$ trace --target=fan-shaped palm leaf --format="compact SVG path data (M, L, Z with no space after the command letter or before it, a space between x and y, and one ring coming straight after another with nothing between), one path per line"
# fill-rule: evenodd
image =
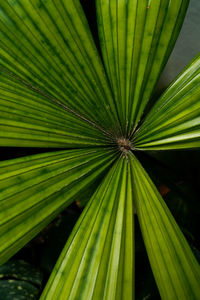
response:
M153 272L162 298L167 299L197 299L200 294L200 269L184 237L150 179L132 152L135 150L192 148L200 146L200 131L199 120L200 112L199 83L200 60L198 56L169 87L142 122L141 118L161 72L171 52L181 27L189 0L175 0L96 0L98 28L102 53L102 61L97 50L85 16L79 0L1 0L0 7L0 146L61 148L65 150L16 159L0 163L0 233L1 262L5 261L30 240L78 195L99 180L97 190L89 201L66 244L41 297L43 299L134 299L134 243L133 204L135 206Z

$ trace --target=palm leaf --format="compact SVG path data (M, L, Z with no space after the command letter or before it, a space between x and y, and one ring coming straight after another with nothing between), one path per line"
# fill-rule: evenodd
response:
M166 0L138 1L140 0L128 1L125 0L119 1L96 0L100 40L104 60L107 72L115 98L117 110L124 130L124 134L130 134L139 121L160 74L172 50L182 24L189 1L176 0L174 1Z
M198 299L200 294L200 267L179 228L162 198L146 172L133 154L131 157L131 169L133 181L134 197L134 201L136 208L137 215L139 220L143 237L154 276L162 299L189 299Z
M113 161L115 152L108 150L80 150L62 151L43 154L1 162L0 167L0 203L1 207L0 218L1 229L0 230L0 241L1 263L5 261L28 242L31 239L43 228L62 210L74 201L75 197L84 189L91 185L97 177L103 173Z
M168 149L191 148L200 147L200 53L192 61L172 83L169 88L165 91L145 119L144 122L134 136L133 142L136 148L147 149Z
M125 158L121 157L115 164L105 178L93 196L83 212L66 244L43 293L40 299L126 299L133 299L133 292L134 288L133 283L133 225L132 202L132 193L130 171L128 177L126 172L131 170Z
M152 268L162 299L198 299L199 293L200 269L186 241L161 197L145 171L131 152L134 148L141 149L169 149L195 147L199 146L199 67L200 57L196 58L172 84L163 95L139 128L137 127L158 78L170 54L181 27L189 0L147 0L143 1L135 0L96 0L100 41L105 69L96 48L85 16L79 0L32 0L2 0L0 6L0 142L2 146L77 148L75 149L36 155L0 163L0 241L1 263L7 260L29 241L59 213L73 201L79 198L93 186L98 188L89 201L66 244L41 297L43 299L134 299L134 252L133 199Z
M110 135L88 122L87 120L81 119L68 111L62 106L57 103L33 90L28 89L24 84L19 82L14 78L9 76L2 72L0 75L0 109L1 113L0 118L0 140L1 146L39 147L50 147L59 148L80 147L105 144L106 142L110 143Z
M36 92L47 96L53 101L63 105L68 110L91 121L95 121L100 126L113 131L114 129L113 124L115 124L115 131L119 129L116 112L111 92L105 76L104 70L91 35L87 22L80 4L78 0L48 1L45 2L40 0L28 1L24 0L20 1L6 0L2 0L0 11L0 67L2 72L22 83L28 87L33 88Z

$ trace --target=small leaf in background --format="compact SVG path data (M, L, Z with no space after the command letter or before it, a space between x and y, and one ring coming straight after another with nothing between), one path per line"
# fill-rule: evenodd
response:
M5 264L0 267L0 300L20 300L25 299L36 300L41 288L43 278L42 273L30 264L22 260L10 260Z
M33 300L37 300L38 297L39 289L37 288L33 285L29 283L24 281L12 280L1 280L0 283L0 300L23 300L28 299Z

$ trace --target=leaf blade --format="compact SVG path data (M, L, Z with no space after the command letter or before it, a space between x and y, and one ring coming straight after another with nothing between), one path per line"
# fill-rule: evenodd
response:
M126 172L129 167L126 160L121 158L113 167L88 204L74 229L57 263L46 287L40 299L50 298L49 299L61 298L73 299L77 298L82 299L120 299L123 297L133 298L133 223L131 185L130 175L126 178ZM84 239L80 238L84 233Z
M170 0L159 1L155 0L147 1L105 1L97 1L97 9L99 33L103 57L106 69L114 95L119 118L126 135L131 135L136 127L141 117L160 74L172 50L182 24L189 1L185 1L177 0L172 3Z
M1 163L1 190L0 194L1 216L1 239L1 263L7 259L22 247L44 227L64 208L73 202L75 196L82 190L86 188L104 172L114 160L113 151L92 149L94 150L76 150L55 152L48 154L34 155L26 158L22 158Z
M27 88L21 83L2 72L0 75L0 108L1 112L0 119L0 140L1 146L48 147L61 148L100 145L107 143L110 143L110 136L103 132L86 121L65 110L63 107L40 94Z
M158 101L151 110L144 121L144 122L135 134L133 141L136 147L144 149L158 149L156 150L168 149L191 148L200 147L200 99L199 95L200 87L200 55L198 54L186 67L182 72L171 84L167 90L163 93Z
M192 252L179 228L166 205L148 175L142 167L137 159L132 154L131 161L132 176L134 183L135 194L134 195L134 201L143 237L154 276L161 295L162 299L198 299L200 291L199 283L200 273L200 268Z
M103 124L106 129L110 128L117 120L111 92L99 57L94 43L82 8L78 0L72 1L68 1L64 0L59 2L34 0L33 2L21 1L2 0L1 5L0 18L1 26L0 63L1 67L16 77L22 82L28 85L34 86L39 91L48 95L75 112L92 121L99 125Z

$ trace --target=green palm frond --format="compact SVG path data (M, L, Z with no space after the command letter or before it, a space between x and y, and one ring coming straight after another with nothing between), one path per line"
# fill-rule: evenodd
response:
M107 175L102 183L97 190L84 210L71 235L54 269L41 299L105 299L132 299L133 295L133 278L134 274L133 263L133 229L132 198L132 186L130 174L130 166L126 160L122 156L115 164ZM129 170L129 176L126 175Z
M84 147L100 145L104 145L106 141L110 144L109 135L93 126L86 120L78 118L50 98L48 98L37 92L26 88L23 83L19 82L12 77L3 72L0 75L0 108L1 112L0 135L1 146L39 147L59 148L74 147Z
M131 170L133 178L134 201L148 255L151 265L162 299L197 299L200 294L200 267L186 241L169 210L153 183L137 159L132 154L131 159Z
M144 149L168 149L191 148L200 147L200 83L200 54L198 54L196 58L192 61L163 94L149 113L145 120L136 133L133 140L135 147Z
M73 202L75 197L86 188L93 183L96 178L112 163L114 154L112 150L77 150L53 152L54 153L41 154L23 158L6 161L0 164L0 184L1 188L0 195L0 203L1 207L0 218L0 237L1 263L6 260L22 247L53 219L60 211Z
M132 1L118 1L96 0L97 7L101 45L106 68L113 92L115 95L116 104L120 118L124 128L126 128L126 134L130 134L139 121L160 74L172 50L181 26L189 1L184 1L180 0L172 1L159 0L155 1L142 1L138 0Z
M4 263L35 236L64 209L78 197L83 198L86 205L66 244L42 294L40 299L127 300L135 298L135 269L134 212L139 222L153 273L162 299L198 300L200 293L200 267L167 206L137 158L137 151L197 148L200 144L200 55L190 63L161 96L151 110L143 117L143 113L175 43L185 16L189 0L96 0L97 22L102 59L97 49L82 7L79 0L1 0L0 7L0 146L13 147L57 148L59 150L0 162L0 262ZM83 193L97 186L92 198L84 199Z
M107 82L105 73L90 32L87 22L80 4L78 0L58 1L28 1L24 0L20 1L4 0L1 3L0 24L1 28L0 35L0 64L2 71L9 75L10 79L13 78L31 88L38 94L47 95L50 100L64 106L67 110L72 111L90 120L94 121L100 126L114 130L114 123L116 129L116 115L113 100L109 86Z

